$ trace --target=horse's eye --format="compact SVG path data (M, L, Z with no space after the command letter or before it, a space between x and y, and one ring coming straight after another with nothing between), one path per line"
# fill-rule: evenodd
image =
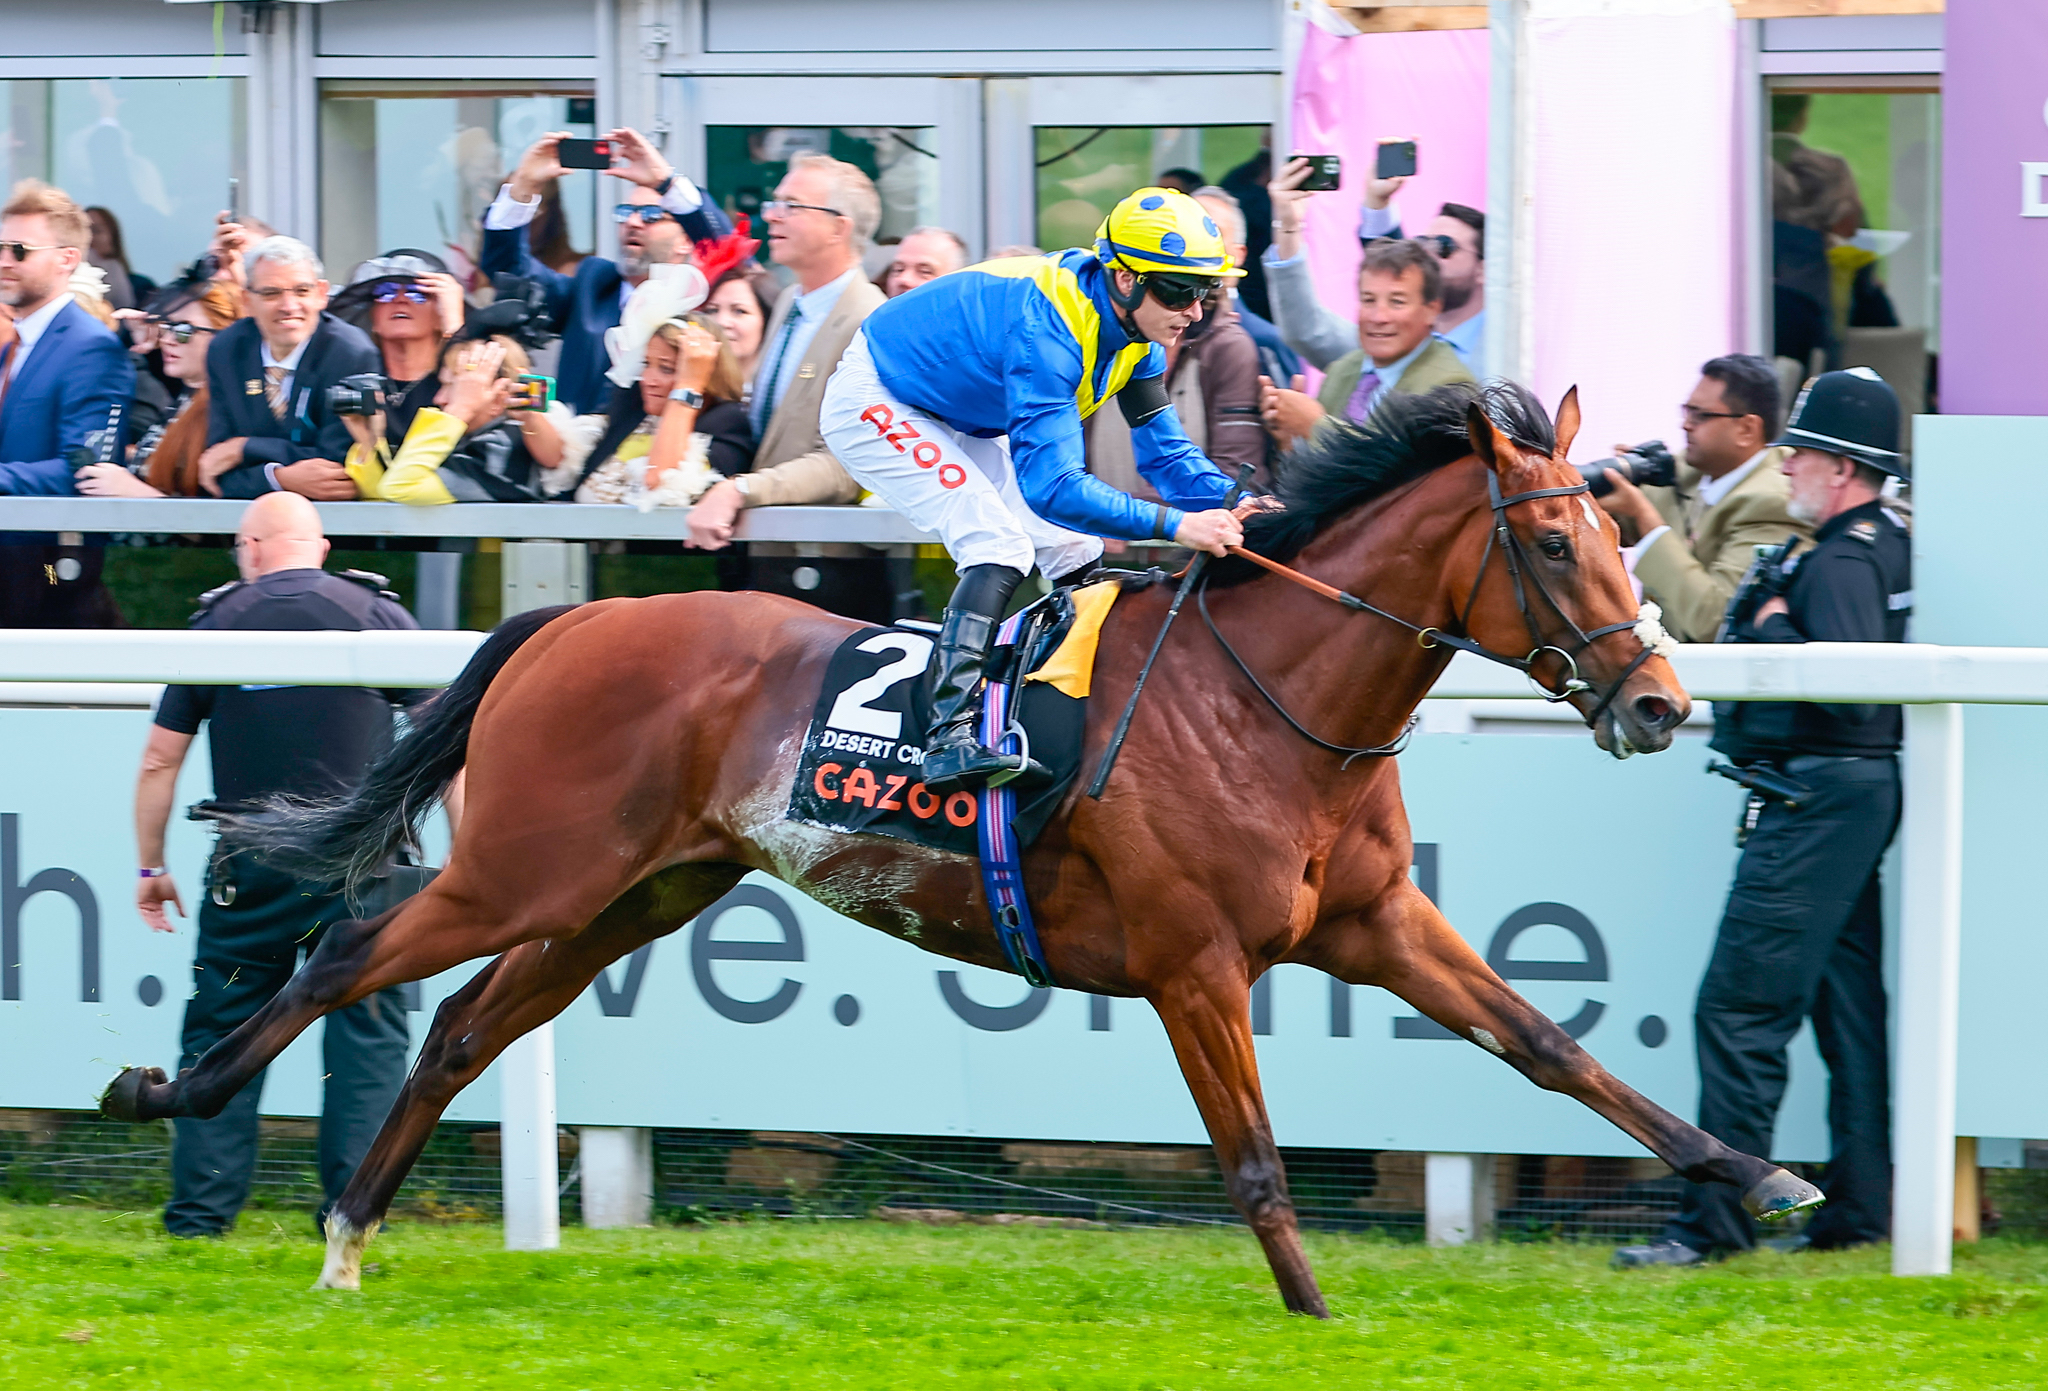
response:
M1541 540L1540 546L1545 556L1554 560L1561 560L1566 558L1569 552L1568 543L1561 535L1548 535Z

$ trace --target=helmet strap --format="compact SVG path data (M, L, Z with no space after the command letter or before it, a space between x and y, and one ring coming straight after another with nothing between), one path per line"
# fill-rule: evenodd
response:
M1125 315L1134 315L1137 308L1142 304L1148 293L1147 279L1144 273L1135 271L1117 261L1112 261L1106 268L1110 273L1107 288L1110 299ZM1119 294L1116 288L1113 272L1121 268L1134 276L1133 286L1128 295Z

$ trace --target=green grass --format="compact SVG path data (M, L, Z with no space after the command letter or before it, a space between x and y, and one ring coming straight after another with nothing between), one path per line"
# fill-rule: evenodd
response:
M623 1232L566 1231L558 1253L506 1254L496 1227L404 1225L376 1241L361 1295L309 1292L319 1248L299 1236L300 1220L253 1213L227 1242L171 1242L155 1230L154 1215L5 1205L0 1215L0 1384L9 1387L502 1387L537 1388L718 1386L1172 1388L1244 1387L1613 1388L2034 1388L2048 1383L2048 1248L1993 1241L1964 1251L1951 1279L1893 1280L1884 1251L1789 1257L1766 1252L1705 1271L1612 1273L1603 1247L1487 1245L1444 1252L1371 1239L1312 1236L1311 1253L1337 1316L1327 1325L1283 1315L1251 1238L1239 1232L894 1227L877 1223L764 1221Z

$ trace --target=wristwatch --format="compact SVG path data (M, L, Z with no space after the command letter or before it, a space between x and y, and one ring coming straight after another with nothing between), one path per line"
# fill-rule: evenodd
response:
M685 405L690 408L701 412L704 408L706 399L701 391L691 388L681 387L670 391L668 399Z
M658 197L666 197L677 180L678 176L673 172L653 187Z

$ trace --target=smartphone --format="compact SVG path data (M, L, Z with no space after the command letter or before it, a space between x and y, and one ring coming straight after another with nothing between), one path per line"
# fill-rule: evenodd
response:
M1312 168L1308 178L1299 186L1302 191L1331 191L1339 188L1341 169L1341 157L1333 154L1295 154L1289 159L1305 159L1311 162Z
M227 203L228 221L232 223L239 223L240 219L239 197L240 187L240 178L231 176L228 180L228 198Z
M515 379L507 409L539 411L544 410L555 398L555 378L537 374L523 374Z
M1375 178L1380 179L1411 176L1417 172L1417 143L1412 141L1381 141L1378 146Z
M602 170L611 168L613 150L611 141L604 139L563 138L558 143L558 159L564 168Z

